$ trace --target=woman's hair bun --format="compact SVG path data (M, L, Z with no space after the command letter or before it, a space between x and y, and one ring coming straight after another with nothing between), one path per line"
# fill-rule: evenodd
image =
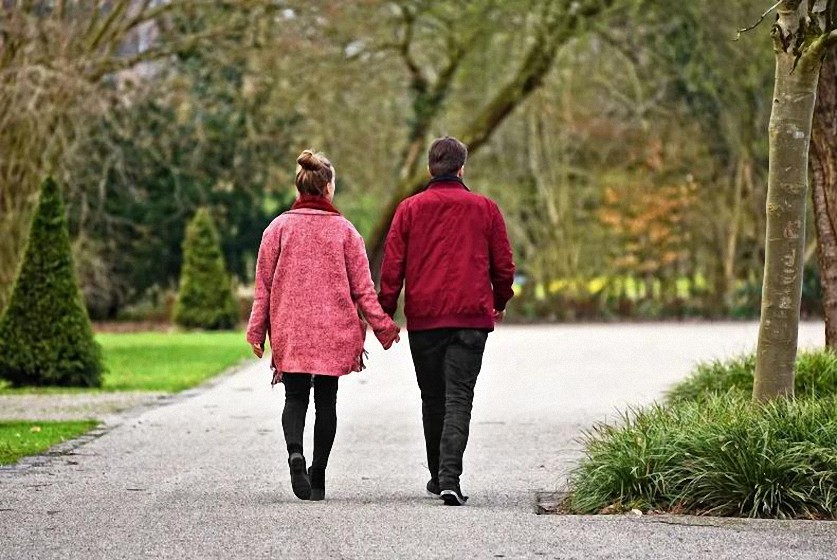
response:
M297 159L297 162L303 169L311 171L317 171L325 167L319 156L311 150L304 150Z
M334 176L334 171L331 163L324 154L315 152L310 149L306 149L300 154L297 159L298 166L295 178L295 184L300 193L321 196L326 192L329 182L333 180Z

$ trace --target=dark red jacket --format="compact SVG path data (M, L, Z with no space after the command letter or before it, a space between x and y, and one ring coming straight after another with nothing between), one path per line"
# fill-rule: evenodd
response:
M439 177L430 182L426 190L403 201L397 209L386 243L380 285L379 300L384 311L391 316L395 313L402 283L406 283L405 310L408 330L417 331L449 327L494 329L493 310L503 311L513 295L512 287L515 267L503 217L496 203L486 197L473 193L457 177Z

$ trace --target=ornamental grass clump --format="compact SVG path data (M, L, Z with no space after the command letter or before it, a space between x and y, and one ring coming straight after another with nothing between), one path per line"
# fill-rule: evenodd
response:
M584 436L585 458L570 476L571 492L567 505L570 510L579 513L617 512L632 509L670 511L684 513L761 518L837 518L837 397L792 400L782 399L766 404L759 404L731 393L723 396L710 396L701 403L687 402L672 406L655 406L626 413L618 425L599 425Z
M46 179L42 185L39 202L33 221L19 274L14 285L10 301L0 321L0 377L15 386L42 386L46 385L96 387L101 386L103 370L100 347L96 342L87 312L80 293L74 267L64 207L59 186L51 179Z
M666 395L666 401L672 404L689 401L703 401L710 397L733 392L742 396L752 395L756 359L754 354L748 354L731 359L699 363L692 374L686 379L673 387ZM805 398L837 395L837 351L826 348L821 350L799 352L796 364L795 391L797 397Z

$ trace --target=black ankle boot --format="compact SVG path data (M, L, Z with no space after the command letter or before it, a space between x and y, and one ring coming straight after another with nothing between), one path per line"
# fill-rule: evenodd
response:
M310 500L315 501L324 500L325 494L325 469L310 467L308 471L311 487L311 491Z
M291 453L288 461L290 469L291 481L293 492L298 499L305 500L310 499L311 493L311 487L308 475L305 466L305 459L301 453L295 452Z

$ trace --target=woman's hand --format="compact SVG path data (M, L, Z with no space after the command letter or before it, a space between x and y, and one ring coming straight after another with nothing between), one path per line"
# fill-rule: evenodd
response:
M401 329L395 328L393 336L392 336L382 342L382 347L386 350L390 349L394 344L400 342L400 337L399 333Z
M264 349L262 344L251 344L251 347L254 354L260 359L262 358L264 353Z

